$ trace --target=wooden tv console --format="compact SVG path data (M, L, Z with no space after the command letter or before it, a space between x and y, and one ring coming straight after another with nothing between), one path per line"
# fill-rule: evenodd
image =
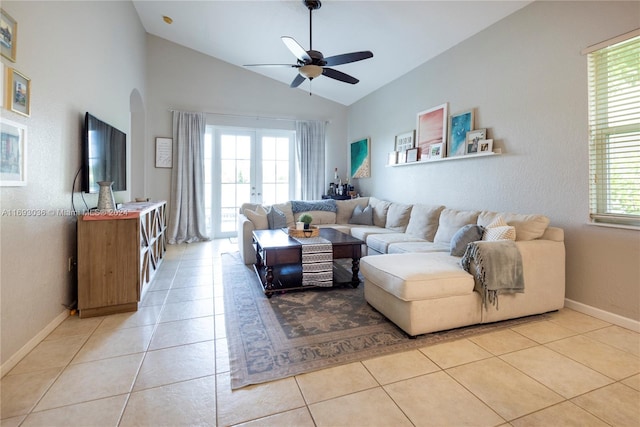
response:
M91 212L79 216L77 229L78 307L80 318L98 316L138 310L138 303L162 261L166 250L165 232L166 228L166 201L133 203L125 204L117 211L107 213Z

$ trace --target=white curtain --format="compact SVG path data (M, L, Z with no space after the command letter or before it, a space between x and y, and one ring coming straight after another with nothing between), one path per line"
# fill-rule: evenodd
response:
M302 200L315 200L320 199L325 192L325 132L326 124L322 121L296 121L296 155L299 167L300 179L300 188Z
M174 160L172 172L171 195L171 204L168 231L168 242L172 244L209 240L206 231L204 208L204 140L206 121L205 114L173 111Z

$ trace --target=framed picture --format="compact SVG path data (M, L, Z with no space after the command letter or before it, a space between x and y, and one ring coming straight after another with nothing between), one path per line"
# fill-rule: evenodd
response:
M172 138L156 138L155 163L155 168L172 168Z
M26 186L27 180L27 127L0 117L0 186Z
M443 144L442 148L446 148L447 125L448 117L447 113L448 109L448 104L446 103L421 112L417 114L417 124L416 147L420 148L420 153L430 153L430 146L433 144Z
M13 68L7 68L7 74L6 101L6 108L16 113L26 116L30 115L31 80Z
M13 62L16 62L17 34L17 23L4 9L0 9L0 52L2 56Z
M395 139L395 151L399 152L414 148L415 140L415 130L397 135Z
M406 161L407 163L412 162L416 162L418 159L418 148L413 148L406 151Z
M480 140L478 143L478 154L488 154L493 152L493 140L491 139L488 139L484 140Z
M433 144L430 146L429 157L430 160L438 159L443 158L444 143L438 143L437 144Z
M398 151L388 152L388 160L387 164L389 165L393 165L397 164L398 158Z
M467 138L467 133L473 129L474 121L474 114L473 109L465 112L449 116L449 135L447 147L448 147L448 157L460 156L465 154Z
M351 143L350 150L351 158L351 178L369 178L371 173L370 166L370 141L368 137Z
M402 164L406 163L406 151L407 150L398 152L398 164Z

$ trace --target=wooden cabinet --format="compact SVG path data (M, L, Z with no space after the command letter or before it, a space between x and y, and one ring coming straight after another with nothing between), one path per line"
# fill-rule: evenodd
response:
M165 234L166 228L166 202L132 203L123 205L121 209L112 213L88 213L78 217L78 264L78 307L80 317L90 317L137 310L138 303L162 261L166 250Z

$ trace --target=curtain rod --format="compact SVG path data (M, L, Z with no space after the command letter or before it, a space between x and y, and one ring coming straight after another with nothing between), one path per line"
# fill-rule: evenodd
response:
M201 113L209 115L214 115L226 117L239 118L245 118L259 120L287 121L291 122L295 122L303 119L293 119L273 117L263 116L256 116L236 114L223 113L209 112L205 111ZM195 112L175 109L170 109L167 111L174 112L184 112L199 113ZM329 120L324 120L326 125L332 122Z

